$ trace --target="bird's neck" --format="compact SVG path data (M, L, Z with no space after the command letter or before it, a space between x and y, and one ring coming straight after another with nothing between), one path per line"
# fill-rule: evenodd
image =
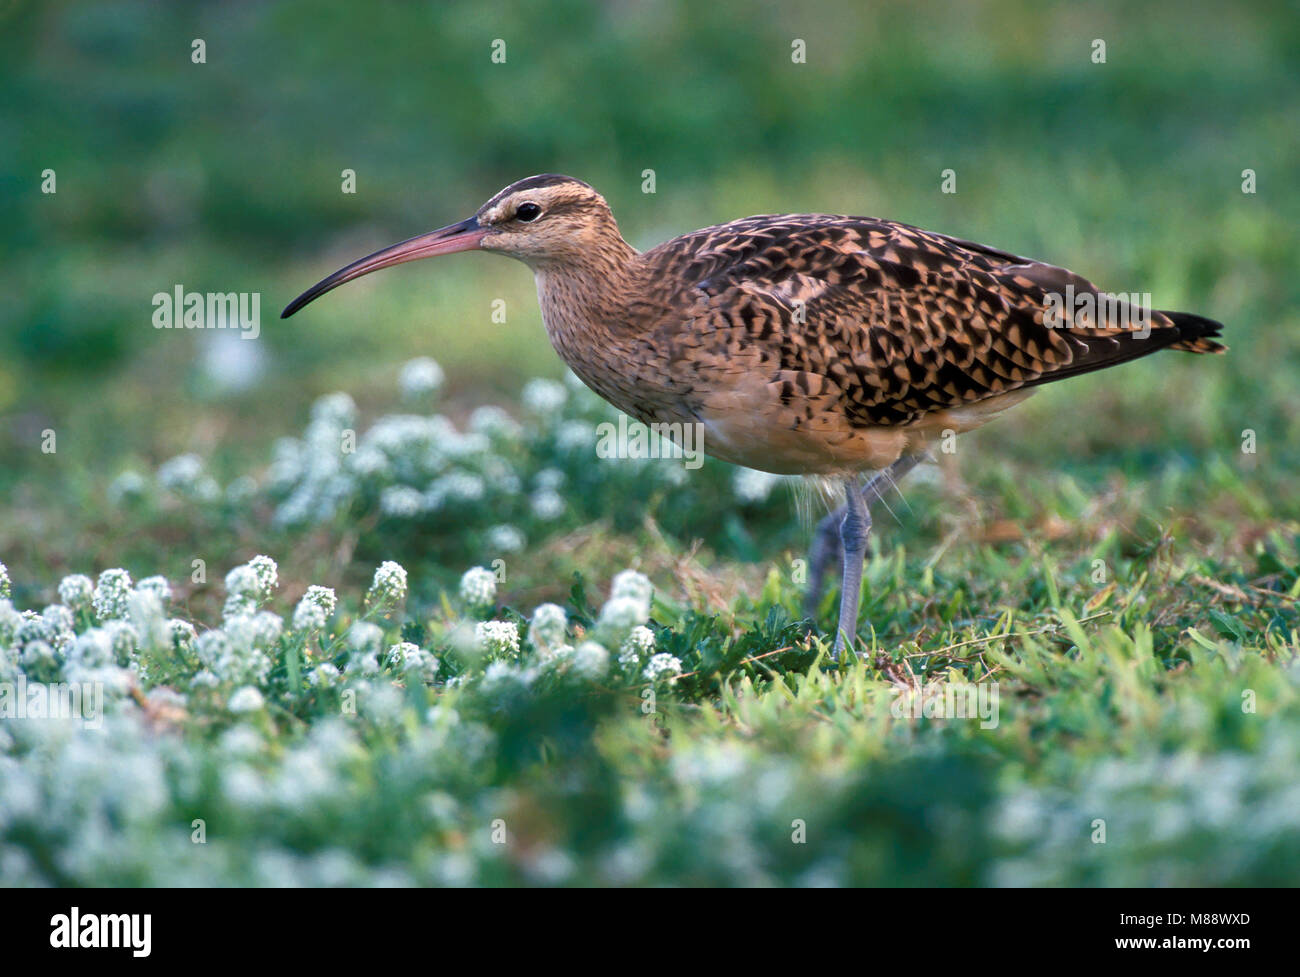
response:
M551 345L578 378L610 403L641 421L652 421L636 391L649 394L648 388L663 378L647 372L645 357L638 351L643 333L650 324L643 301L646 292L645 267L637 250L619 238L619 247L609 247L583 261L533 268L543 318Z
M566 261L534 265L534 271L543 318L552 345L573 371L590 384L594 374L618 368L619 349L638 332L639 324L631 313L632 304L641 290L639 253L616 234L613 238Z

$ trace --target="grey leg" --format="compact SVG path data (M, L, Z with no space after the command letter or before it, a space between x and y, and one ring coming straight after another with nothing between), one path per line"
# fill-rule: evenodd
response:
M842 557L840 532L847 510L845 506L841 506L820 520L817 526L809 558L809 578L805 601L805 612L811 616L817 612L824 589L827 573L833 565L838 565ZM868 506L879 499L900 479L925 458L925 454L903 455L889 467L875 474L860 491Z
M832 652L832 661L838 661L845 646L852 649L856 640L862 573L871 521L869 509L855 477L848 483L846 495L846 512L841 525L841 539L843 550L843 565L839 620L834 648Z
M826 515L818 522L809 556L809 576L804 605L807 614L812 617L818 612L824 590L827 573L833 565L838 571L841 560L840 526L846 513L846 508L842 506Z

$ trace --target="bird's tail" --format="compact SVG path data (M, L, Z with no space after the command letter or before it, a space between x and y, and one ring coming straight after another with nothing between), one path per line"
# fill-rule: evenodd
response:
M1179 339L1166 348L1197 353L1223 353L1229 348L1213 339L1220 336L1223 327L1221 323L1195 314L1175 312L1163 312L1179 330Z

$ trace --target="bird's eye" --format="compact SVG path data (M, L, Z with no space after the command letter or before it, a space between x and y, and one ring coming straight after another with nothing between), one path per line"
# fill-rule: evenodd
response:
M541 208L538 204L530 202L525 202L518 206L515 212L516 219L525 222L530 222L535 220L541 215Z

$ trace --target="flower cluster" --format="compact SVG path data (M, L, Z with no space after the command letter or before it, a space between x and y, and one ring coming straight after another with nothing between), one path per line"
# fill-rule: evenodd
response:
M496 600L496 577L492 572L482 567L473 567L464 573L459 583L459 596L472 609L478 611L490 609Z
M402 366L397 383L408 413L389 413L364 426L352 397L338 392L317 399L303 434L278 440L264 478L240 477L222 489L197 454L183 454L164 463L151 478L127 471L109 488L113 500L126 507L146 497L167 504L219 507L226 513L246 513L254 500L273 513L272 528L286 534L339 520L377 518L376 534L399 555L414 539L436 534L467 557L473 552L496 559L523 552L529 544L593 518L637 516L638 501L652 497L656 488L671 489L682 511L703 507L713 516L739 502L752 509L767 500L779 478L756 471L706 468L688 472L679 458L648 458L633 450L612 460L598 454L604 424L617 423L619 414L569 373L563 382L538 377L524 384L518 418L495 406L479 407L462 426L441 413L417 413L431 408L446 379L440 365L423 356Z
M496 621L478 622L475 633L476 641L489 660L503 660L517 658L520 652L519 636L517 626L512 622Z
M334 589L317 585L310 585L294 610L293 625L295 630L310 632L318 631L325 627L328 620L335 612L337 601Z
M565 610L552 602L537 606L528 622L526 649L521 643L516 623L508 621L480 621L475 627L474 644L492 664L485 679L492 686L508 681L530 683L543 670L549 669L594 682L607 677L611 666L611 649L617 649L617 664L630 680L656 682L661 678L662 667L643 672L642 665L654 653L655 633L646 625L650 617L653 588L647 576L630 569L615 576L609 598L601 609L595 628L575 646L569 643L569 622ZM495 578L483 568L473 568L461 580L460 597L470 610L483 611L489 595L495 599ZM681 663L671 674L677 676Z
M251 616L269 601L278 585L278 568L274 560L264 555L259 555L247 563L233 568L226 574L225 583L227 598L223 614L227 620L243 616Z
M400 389L404 398L411 401L418 402L432 397L439 392L445 380L444 371L438 363L429 357L420 357L407 362L401 370L399 380Z
M385 561L376 569L367 598L369 603L378 607L390 608L399 604L405 599L407 592L407 575L405 569L394 561Z
M96 618L102 623L110 620L124 618L128 609L128 600L133 588L130 574L124 569L116 568L103 571L100 575L92 597L92 605Z

